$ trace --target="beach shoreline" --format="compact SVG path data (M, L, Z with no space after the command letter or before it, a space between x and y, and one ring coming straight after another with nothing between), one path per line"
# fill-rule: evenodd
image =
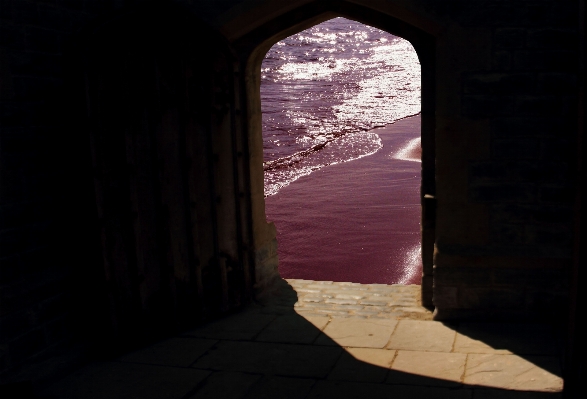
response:
M420 237L420 177L421 163L410 158L418 157L417 139L420 135L420 115L402 119L384 127L370 130L380 136L384 147L374 154L351 161L329 166L300 178L274 195L265 199L267 220L276 223L280 270L281 277L314 280L348 281L366 284L378 283L387 284L421 284ZM398 155L403 150L404 156Z

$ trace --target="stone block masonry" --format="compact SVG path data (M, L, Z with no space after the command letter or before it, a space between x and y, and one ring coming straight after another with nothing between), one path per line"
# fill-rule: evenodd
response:
M91 208L85 197L92 182L82 177L87 171L83 160L87 153L87 136L77 123L79 117L71 103L71 65L74 37L92 21L122 5L122 2L94 0L80 1L35 1L7 0L0 3L0 268L0 382L32 378L22 366L35 362L42 362L69 349L74 336L85 330L96 299L85 295L93 290L86 279L92 266L86 240L90 228L86 221ZM56 371L57 367L45 367L47 372ZM77 134L69 129L76 124ZM39 378L41 373L33 372L34 377ZM5 371L20 373L18 377Z
M369 319L376 319L405 318L423 320L431 320L433 312L421 306L420 285L401 285L363 284L347 282L318 281L295 279L287 279L287 281L297 293L297 301L294 306L295 311L306 316L319 315L325 315L333 317L357 317Z
M440 97L452 98L458 89L459 109L441 110L446 119L437 135L437 186L438 215L436 237L433 302L437 309L436 319L471 317L556 317L567 293L572 253L574 161L572 148L576 135L577 105L578 27L571 15L577 11L577 3L541 1L521 3L488 1L464 3L455 14L463 26L476 29L477 41L472 45L487 58L475 57L475 63L457 55L445 66L442 56L440 69L454 77L454 84L441 84ZM460 185L441 181L440 176L457 175L464 169L467 175ZM454 232L476 232L480 237L474 242L467 243ZM454 210L461 207L470 209L468 217L456 219ZM545 275L552 276L550 286L541 285L540 280ZM486 220L486 227L479 230L478 220ZM467 156L456 147L467 148L471 152ZM479 142L485 147L485 151L478 151ZM473 123L477 123L477 128L466 128Z

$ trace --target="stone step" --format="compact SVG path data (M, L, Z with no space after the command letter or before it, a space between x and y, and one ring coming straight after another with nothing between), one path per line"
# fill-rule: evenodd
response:
M306 315L326 315L337 318L354 316L363 318L382 319L388 318L397 319L432 320L432 312L421 306L421 289L419 285L405 285L363 284L346 282L319 281L296 279L284 279L297 294L297 301L294 305L296 312Z

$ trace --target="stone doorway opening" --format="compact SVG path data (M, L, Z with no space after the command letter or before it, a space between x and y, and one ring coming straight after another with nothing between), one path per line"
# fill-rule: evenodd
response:
M420 76L421 49L416 53L410 42L385 31L348 19L321 16L326 22L311 27L274 44L259 67L258 81L261 89L265 183L265 210L268 220L276 223L279 243L280 273L287 278L393 284L423 284L423 304L431 306L433 231L433 212L424 212L424 200L429 206L434 200L434 162L428 162L433 154L430 106L420 114L420 85L422 81L422 107L425 96L430 97L430 73ZM354 84L357 94L347 89L346 98L336 99L319 85L333 86L339 83L331 75L344 73L352 56L343 52L341 61L323 54L334 50L323 45L321 38L334 47L341 25L350 27L342 35L364 35L362 45L368 40L363 29L381 32L375 53L404 47L402 56L411 51L417 63L417 111L399 90L410 89L411 82L404 82L389 90L384 71L378 73L379 82L347 81L347 87ZM345 133L360 123L358 136L372 137L371 143L349 143L354 153L341 160L335 152L344 146ZM402 255L394 254L391 262L383 255L374 261L368 257L388 244L400 250ZM411 225L402 230L400 225L391 235L380 219L395 223L411 218ZM388 195L408 190L414 199L402 202ZM395 179L389 175L389 170L398 166L386 164L391 160L404 163ZM274 87L285 79L286 92L279 93ZM360 112L362 120L349 122L352 112ZM379 181L366 184L373 171L377 171ZM356 213L360 208L370 210L370 219ZM357 99L368 94L371 100L357 106ZM332 274L333 268L338 277L322 277L317 270ZM300 56L295 60L289 60L296 45ZM356 269L354 277L344 277L352 266ZM367 194L374 194L386 200L375 202ZM387 281L380 276L396 272L396 276ZM363 269L375 263L380 265L370 272ZM403 109L383 109L391 103ZM309 115L308 108L317 109L316 115ZM390 263L402 272L390 271ZM373 125L366 126L365 121L370 118ZM351 110L345 100L357 107ZM422 155L420 139L426 148ZM381 113L369 116L369 110ZM314 269L308 278L307 268ZM403 65L407 70L414 65ZM421 259L427 264L423 269ZM306 267L306 274L299 271Z

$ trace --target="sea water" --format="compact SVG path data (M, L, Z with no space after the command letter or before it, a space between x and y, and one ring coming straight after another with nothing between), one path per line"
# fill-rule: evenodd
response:
M329 165L349 161L373 154L381 148L381 139L371 129L420 113L420 65L417 54L409 42L384 31L343 18L334 18L276 43L268 52L262 64L261 75L261 90L264 148L265 195L270 196L299 178Z
M269 51L262 65L261 92L263 119L266 212L267 219L276 223L280 274L285 278L391 284L420 284L422 266L420 252L420 168L418 151L420 147L419 118L407 119L388 128L376 129L420 112L420 66L417 55L410 43L389 33L342 18L336 18L278 42ZM294 183L300 177L312 174L302 181Z

